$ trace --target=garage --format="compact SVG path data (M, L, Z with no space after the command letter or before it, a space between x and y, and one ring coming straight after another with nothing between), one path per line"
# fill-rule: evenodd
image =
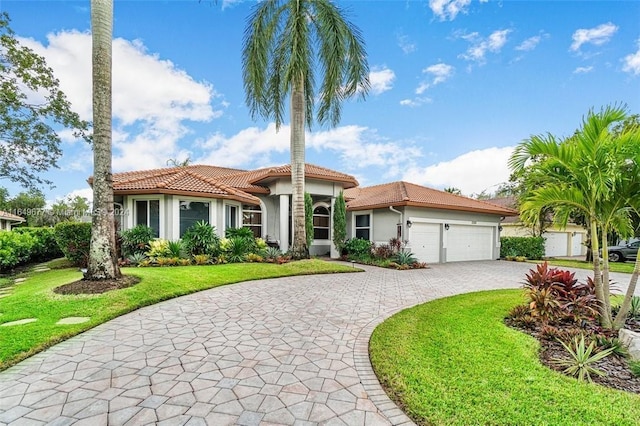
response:
M411 251L419 261L430 263L439 263L440 261L441 224L425 223L413 223L412 227L409 232L410 244Z
M487 226L465 225L450 225L447 234L447 256L446 260L450 262L460 261L491 260L494 258L493 252L494 246L494 227Z
M568 234L565 232L546 232L542 235L545 239L545 256L549 257L568 256Z

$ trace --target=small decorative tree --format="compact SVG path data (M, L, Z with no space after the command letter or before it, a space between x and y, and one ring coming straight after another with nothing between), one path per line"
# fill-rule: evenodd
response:
M313 201L311 195L305 191L304 197L305 205L305 220L306 242L307 248L310 248L314 238L313 210Z
M333 236L332 240L335 247L338 252L338 256L340 255L346 240L346 203L345 203L343 191L341 191L335 201L333 209Z

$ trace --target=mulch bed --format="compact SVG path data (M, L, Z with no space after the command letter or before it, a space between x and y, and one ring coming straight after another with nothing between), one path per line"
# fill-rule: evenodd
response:
M58 294L67 295L90 294L100 294L109 291L121 289L130 287L140 282L139 278L132 276L123 276L122 278L115 280L80 280L57 287L53 291Z
M634 376L629 367L628 359L612 354L593 364L594 367L606 373L606 376L598 376L592 373L591 377L593 382L604 386L624 391L640 394L640 377ZM511 319L505 319L505 323L509 326L532 336L540 342L541 348L539 355L540 361L546 366L561 373L564 368L556 365L553 361L555 359L569 359L569 355L558 341L549 339L542 337L540 332L542 327L536 324L533 328L525 328L515 325ZM624 327L640 333L640 320L629 319ZM556 325L557 328L562 329L562 325ZM567 325L567 328L574 327L571 325Z

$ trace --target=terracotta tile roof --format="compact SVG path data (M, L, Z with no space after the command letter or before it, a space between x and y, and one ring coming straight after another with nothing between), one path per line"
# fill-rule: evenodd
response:
M0 219L5 220L7 220L19 222L25 222L24 218L5 211L0 211Z
M225 183L219 177L234 173L244 173L242 170L223 168L212 166L193 165L195 166L178 167L119 173L113 175L114 194L121 194L163 193L168 194L206 196L216 198L226 198L250 204L259 205L259 198Z
M362 210L392 206L412 206L439 209L453 210L514 216L518 214L517 210L492 204L487 202L445 192L406 182L401 181L368 187L348 189L345 193L348 210Z
M494 198L485 200L486 202L497 205L501 207L511 208L517 210L518 210L516 199L512 195L507 197ZM519 216L515 216L511 217L507 217L503 220L503 224L511 224L520 223L520 219Z
M356 187L359 183L353 176L312 164L305 163L305 178L321 180L342 182L346 188ZM287 164L282 166L259 169L249 173L251 174L250 179L250 183L257 183L279 177L289 177L291 174L291 165Z

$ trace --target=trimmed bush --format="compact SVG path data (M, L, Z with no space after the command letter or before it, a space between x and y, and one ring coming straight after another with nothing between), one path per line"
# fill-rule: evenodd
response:
M545 253L544 242L544 237L500 237L501 244L500 253L501 258L521 256L525 257L528 259L537 260L542 259Z
M0 231L0 270L4 271L9 270L19 265L27 262L30 258L32 249L35 243L35 238L27 233L17 233L10 231Z
M144 255L150 248L149 242L154 239L154 233L153 229L145 225L139 225L127 230L121 231L121 248L123 257L127 257L135 255Z
M29 261L37 261L39 262L54 259L63 256L63 254L56 242L54 228L46 227L20 227L13 229L13 232L21 234L26 234L31 235L34 239L34 244L31 250Z
M354 238L346 241L345 245L345 249L349 257L359 258L371 256L372 245L371 241L358 238Z
M68 259L76 265L82 267L86 267L89 255L89 248L91 236L91 223L71 222L61 222L56 225L54 229L56 242L66 257Z

